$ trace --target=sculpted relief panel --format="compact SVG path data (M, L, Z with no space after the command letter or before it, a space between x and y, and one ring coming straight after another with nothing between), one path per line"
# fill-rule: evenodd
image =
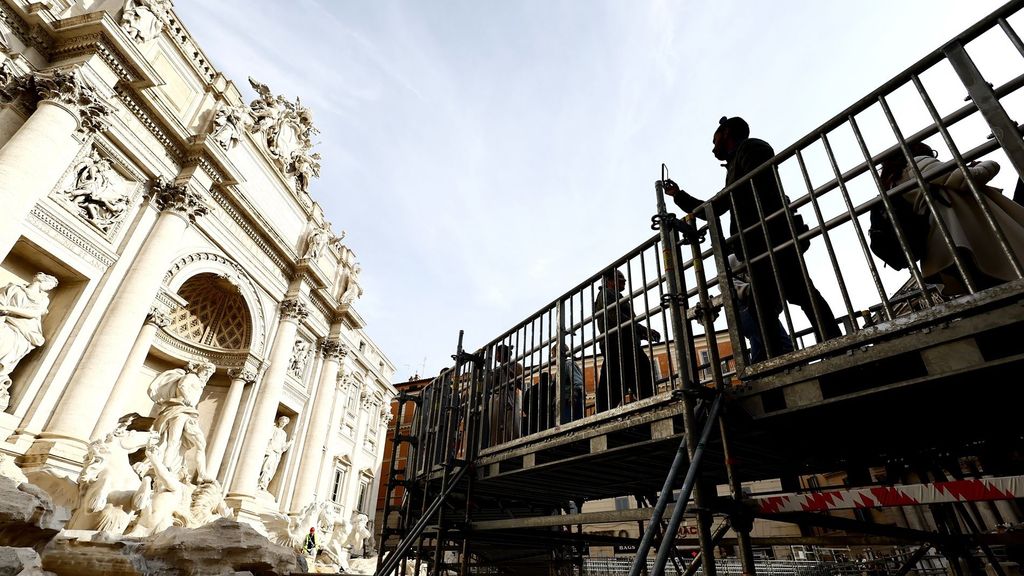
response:
M94 147L80 162L73 167L70 178L58 196L77 215L104 233L108 233L122 220L131 204L130 185L115 170L111 161L102 156Z

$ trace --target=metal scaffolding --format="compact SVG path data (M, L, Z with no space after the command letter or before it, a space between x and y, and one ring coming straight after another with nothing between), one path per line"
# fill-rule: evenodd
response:
M977 508L999 500L1016 511L1024 469L1019 380L1024 364L1024 268L998 194L979 167L999 162L1013 187L1024 173L1024 141L1007 108L1024 82L1024 73L993 86L971 56L975 41L999 37L1024 63L1024 47L1011 22L1024 4L1016 0L1002 7L682 217L666 206L666 167L656 183L655 235L483 346L468 354L460 332L454 362L417 395L399 395L382 533L380 575L430 573L583 574L587 544L622 543L622 538L588 533L583 526L605 522L639 522L642 530L628 575L676 573L715 575L718 568L754 575L768 565L754 555L751 529L760 518L800 525L803 535L787 542L898 543L914 547L899 557L899 574L926 572L921 564L935 550L952 574L1005 573L993 547L1024 546L1020 533L995 534L991 518L1009 523L996 508L986 516ZM872 210L899 224L895 203L907 197L930 219L929 250L943 251L950 264L937 273L900 224L893 228L908 266L903 272L886 268L872 254L868 220ZM976 231L1006 277L993 277L963 245L953 202L974 214ZM679 557L677 531L687 517L696 522L698 557ZM643 508L583 513L585 502L631 495ZM842 490L808 490L801 479L842 471L846 485ZM777 478L787 493L747 497L744 483ZM910 507L902 526L872 520L871 509ZM919 169L918 144L926 142L950 158ZM895 160L906 166L903 181L884 181L878 165ZM792 504L823 499L847 503L853 517L830 515L835 507ZM960 191L939 190L930 183L957 174L964 181ZM819 290L843 307L834 319L826 298L796 298ZM727 540L736 560L716 559L716 548ZM948 90L964 91L966 103L949 106ZM411 449L403 469L395 469L400 444ZM409 435L400 433L408 409L415 411ZM790 301L807 301L801 323ZM757 214L754 220L736 221L739 213Z

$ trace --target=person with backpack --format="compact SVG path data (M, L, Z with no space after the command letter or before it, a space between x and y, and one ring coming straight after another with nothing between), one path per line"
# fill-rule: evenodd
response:
M964 173L958 168L938 176L945 164L937 159L937 152L923 142L915 142L908 145L917 167L928 186L927 191L938 214L947 228L953 244L967 272L979 290L998 285L1018 278L1011 261L1001 250L996 232L989 225L982 209L974 197ZM920 261L922 274L926 281L942 285L942 294L948 297L968 293L967 288L927 204L925 191L916 186L901 197L892 195L894 210L915 259ZM980 188L983 201L1005 237L1018 262L1024 265L1024 208L1003 195L1001 190L985 185L999 173L1000 165L993 161L971 162L968 167L971 177ZM897 150L881 161L879 178L882 188L889 190L915 177L902 150ZM873 231L872 251L878 254ZM900 262L906 262L901 253ZM902 208L898 202L906 202Z
M780 249L774 247L794 239L786 217L781 214L767 220L763 225L743 234L747 252L746 258L737 233L762 221L757 208L758 199L766 217L780 210L788 200L779 188L773 170L762 170L729 194L717 196L714 200L717 215L731 211L729 252L748 265L747 273L755 294L748 303L753 321L741 322L740 331L752 343L751 357L760 357L752 346L759 340L764 343L767 357L773 357L792 349L784 331L777 330L778 318L786 301L799 306L810 321L819 342L841 336L841 332L830 307L810 279L805 283L795 245ZM726 163L726 187L746 178L751 172L774 157L774 151L766 141L749 137L749 126L743 119L722 117L713 137L713 155ZM682 190L670 179L662 182L664 193L671 196L681 209L703 218L703 212L698 210L704 203ZM760 333L760 324L756 321L758 313L762 314L768 335L752 335L751 325ZM794 215L797 232L808 229L798 215ZM766 254L772 248L774 257L778 272L777 280L770 259ZM764 308L757 311L755 304ZM782 293L777 288L781 283Z

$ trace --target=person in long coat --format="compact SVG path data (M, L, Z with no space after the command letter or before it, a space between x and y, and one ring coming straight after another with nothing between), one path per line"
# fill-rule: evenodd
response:
M639 324L635 319L628 295L621 294L626 286L626 279L622 272L610 269L604 276L593 307L598 329L601 334L598 338L603 360L600 377L596 391L596 410L600 412L619 406L625 400L635 400L653 396L655 391L652 364L642 348L641 341L659 342L662 338L657 331Z
M982 209L974 197L964 173L958 169L936 177L944 164L926 144L916 143L910 146L917 167L925 180L932 184L929 189L933 196L933 205L949 232L952 242L979 290L1018 278L1009 259L1002 251L995 232L989 225ZM1000 190L986 185L999 173L1000 166L994 161L973 162L968 169L997 225L1001 228L1017 260L1024 266L1024 208L1003 195ZM925 250L921 258L921 272L927 281L942 284L945 297L967 293L963 279L954 263L951 251L946 246L938 225L932 220L929 228ZM888 189L915 178L902 153L898 151L889 164L883 163L882 182ZM930 214L924 192L919 187L907 192L906 197L918 214Z

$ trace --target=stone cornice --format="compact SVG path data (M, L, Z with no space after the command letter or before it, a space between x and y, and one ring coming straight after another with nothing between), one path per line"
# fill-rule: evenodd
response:
M99 55L118 76L122 81L130 83L137 88L145 88L163 84L163 79L119 25L105 12L99 11L57 21L52 24L53 46L49 55L52 61L67 60L93 54Z
M50 37L39 24L31 24L12 6L0 0L0 18L14 33L25 44L34 48L43 55L48 55L52 46L52 42Z
M180 166L184 163L187 153L187 143L175 135L166 124L151 112L151 106L147 105L135 90L125 83L119 83L115 88L116 96L133 116L163 145L170 157Z
M220 368L245 368L251 361L252 355L246 351L220 349L198 345L183 340L164 330L158 330L153 344L166 355L179 360L204 361L209 362Z
M223 187L215 187L211 192L211 197L221 211L228 216L261 251L270 258L284 276L289 278L292 274L292 268L289 263L290 259L288 254L279 249L279 243L272 244L265 238L263 233L257 231L257 227L253 225L252 220L257 220L256 224L260 226L271 226L261 218L255 218L251 219L246 217L256 214L254 210L247 210L243 213L227 195ZM272 230L272 228L263 228L263 230Z

